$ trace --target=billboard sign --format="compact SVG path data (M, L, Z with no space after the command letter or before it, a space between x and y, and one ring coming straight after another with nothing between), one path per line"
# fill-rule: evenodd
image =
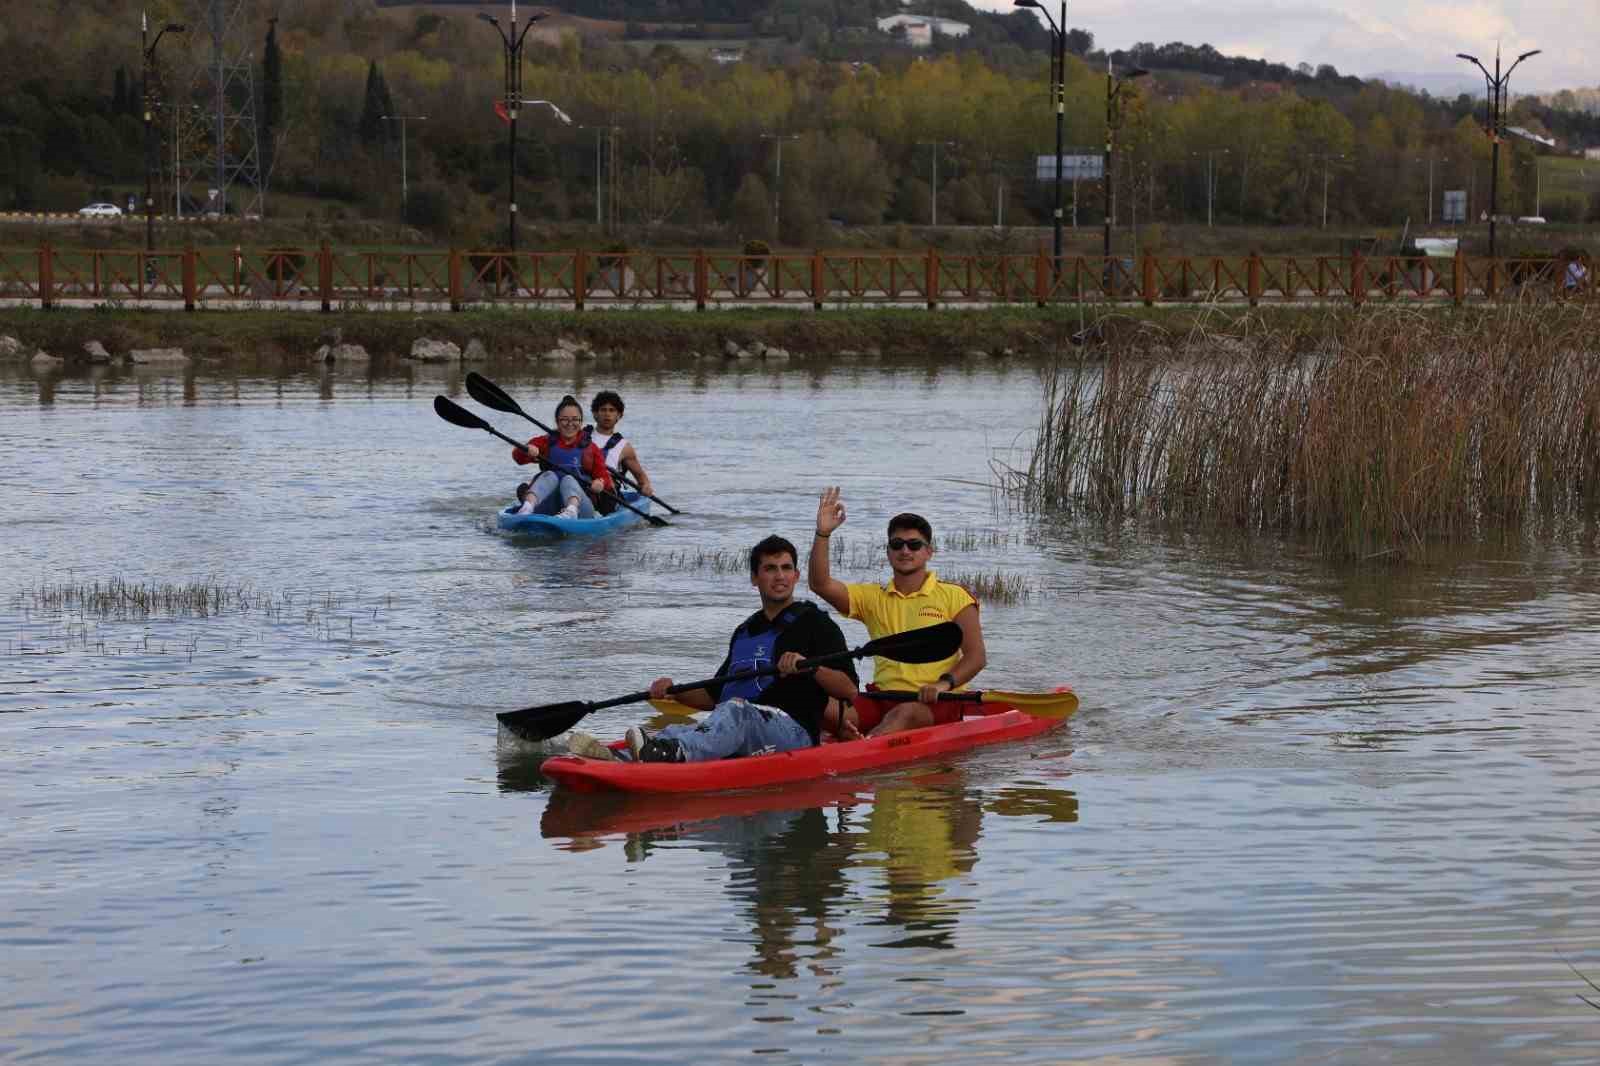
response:
M1099 181L1103 175L1103 156L1099 154L1076 153L1070 154L1063 154L1061 158L1062 165L1061 178L1067 181ZM1055 167L1056 158L1053 153L1048 155L1038 155L1036 161L1036 181L1054 181L1056 176Z

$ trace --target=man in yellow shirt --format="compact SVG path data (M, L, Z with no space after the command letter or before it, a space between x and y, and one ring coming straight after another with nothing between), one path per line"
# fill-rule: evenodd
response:
M874 688L891 691L917 691L918 701L883 706L868 699L858 701L859 721L841 721L838 734L845 738L864 729L875 736L960 718L959 704L938 702L938 694L962 688L985 667L986 655L977 602L966 589L942 582L926 567L935 551L930 524L918 514L899 513L888 522L887 558L894 575L884 584L843 583L830 576L829 536L845 522L846 512L838 487L829 487L821 495L806 576L810 589L842 614L865 624L871 640L952 620L961 627L964 637L961 649L949 659L929 664L898 663L877 657L874 663Z

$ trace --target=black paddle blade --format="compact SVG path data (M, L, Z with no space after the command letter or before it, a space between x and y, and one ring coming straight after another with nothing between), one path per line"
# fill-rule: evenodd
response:
M508 413L521 414L523 410L512 398L495 384L473 370L466 376L466 386L469 393L475 400L493 409Z
M570 729L591 710L591 705L580 701L571 701L563 703L497 713L497 719L508 730L522 740L537 742L556 736Z
M868 654L899 662L917 664L937 662L956 654L963 642L963 631L956 622L946 622L884 637L870 642L860 649L860 654Z
M489 429L488 423L442 395L437 395L434 401L434 409L437 415L448 422L464 428L481 429Z

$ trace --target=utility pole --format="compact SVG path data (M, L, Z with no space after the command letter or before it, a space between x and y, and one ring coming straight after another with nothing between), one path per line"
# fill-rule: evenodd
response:
M1215 154L1229 154L1231 150L1224 148L1212 148L1193 153L1205 156L1206 164L1207 218L1207 227L1211 228L1213 224L1213 208L1216 179L1216 171L1214 159Z
M776 146L776 159L775 182L773 193L773 215L774 221L773 238L775 242L780 240L781 231L782 161L782 147L784 142L798 140L798 135L786 135L775 133L761 133L760 139L774 141Z
M616 126L604 125L579 125L577 129L592 129L595 133L595 201L596 223L598 228L604 230L604 218L602 208L603 199L602 192L602 135L609 131L615 130Z
M427 121L428 115L385 115L381 118L390 121L399 121L402 132L401 161L402 165L402 221L408 220L407 134L407 121Z
M1322 211L1321 228L1326 230L1327 224L1329 176L1330 160L1335 159L1341 159L1345 158L1343 154L1335 153L1319 153L1309 156L1313 160L1320 159L1323 164L1324 175L1322 197Z

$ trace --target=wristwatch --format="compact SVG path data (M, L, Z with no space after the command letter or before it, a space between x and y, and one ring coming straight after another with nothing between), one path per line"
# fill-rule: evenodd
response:
M935 680L948 682L951 691L958 687L956 680L951 672L944 672Z

